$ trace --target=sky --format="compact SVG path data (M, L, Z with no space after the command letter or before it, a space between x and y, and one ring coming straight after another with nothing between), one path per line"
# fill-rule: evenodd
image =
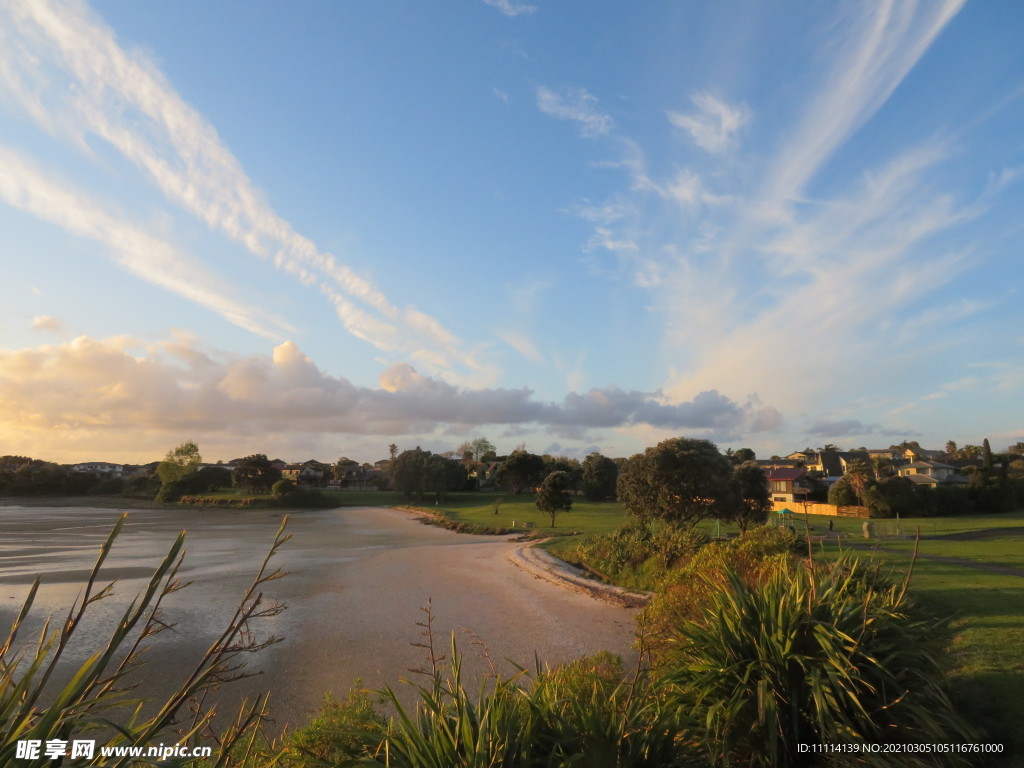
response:
M612 3L493 0L165 3L4 0L0 13L0 452L60 461L150 462L190 438L210 461L259 452L290 461L386 458L389 443L443 452L483 435L504 454L522 445L537 454L627 456L682 434L769 456L822 445L881 447L911 439L933 448L989 438L995 450L1024 439L1024 6L1014 0L843 3L744 1Z

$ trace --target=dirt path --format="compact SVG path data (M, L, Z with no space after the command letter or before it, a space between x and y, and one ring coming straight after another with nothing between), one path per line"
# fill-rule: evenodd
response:
M612 604L630 608L642 607L650 601L650 594L602 583L588 577L585 572L563 561L537 546L541 542L521 543L510 551L508 556L512 563L535 576L556 585Z

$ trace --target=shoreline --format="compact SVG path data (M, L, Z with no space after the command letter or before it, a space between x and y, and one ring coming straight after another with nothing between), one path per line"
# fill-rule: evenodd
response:
M522 546L509 537L459 534L432 525L413 525L420 510L349 507L293 514L287 529L293 537L274 562L290 574L269 586L267 598L287 603L288 610L259 629L286 638L249 660L258 677L238 681L224 691L220 708L229 713L239 701L270 689L275 721L302 725L330 691L340 698L358 681L368 689L390 685L405 696L400 677L425 664L421 637L424 607L431 606L435 644L444 655L457 637L469 684L489 674L489 662L480 642L504 675L516 674L518 663L532 669L534 658L553 666L604 650L620 655L628 667L635 657L633 609L610 604L516 566L509 554ZM95 647L181 528L188 529L183 577L195 582L166 606L168 617L181 631L156 638L143 679L147 696L158 696L209 644L252 576L251 570L281 521L281 509L189 509L178 505L132 511L101 578L119 578L116 595L96 605L94 620L69 652L69 663L81 662ZM80 588L80 574L94 562L97 549L126 504L110 508L33 505L30 515L11 503L0 507L0 519L8 533L1 576L0 623L12 618L36 572L44 579L30 623L36 625L47 615L63 615ZM26 624L24 638L36 630Z
M650 600L651 594L604 583L591 578L583 571L537 547L543 539L524 539L523 534L485 534L496 539L520 543L508 555L508 559L516 566L537 578L571 591L624 608L644 607ZM0 498L0 508L18 506L32 508L59 507L84 507L97 509L179 510L226 509L222 507L177 503L171 504L112 496L75 496L71 497L14 497ZM461 536L479 534L457 531L442 525L435 525L436 521L449 519L428 509L406 506L382 506L369 509L390 509L410 515L418 522L452 532ZM287 509L281 508L280 513L296 514L318 510ZM339 506L331 509L338 510L362 508ZM252 511L278 508L253 507Z

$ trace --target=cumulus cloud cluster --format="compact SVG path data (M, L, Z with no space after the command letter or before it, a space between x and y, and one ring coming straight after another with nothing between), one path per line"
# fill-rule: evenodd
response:
M173 434L332 433L358 435L394 435L425 434L438 429L489 425L528 426L580 432L638 425L700 433L732 431L771 415L772 408L744 406L711 389L686 402L670 404L657 392L626 391L612 386L568 395L560 402L540 401L529 388L462 388L420 373L408 363L397 363L382 371L378 388L364 387L320 370L292 341L279 344L271 354L229 358L202 348L193 338L184 336L146 347L129 338L98 340L82 336L68 343L0 353L0 434L61 430L135 433L138 429Z

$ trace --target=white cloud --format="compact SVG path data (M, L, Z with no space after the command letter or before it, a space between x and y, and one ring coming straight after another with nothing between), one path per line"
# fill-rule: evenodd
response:
M523 14L531 14L538 10L536 6L520 3L516 3L509 0L483 0L486 4L497 9L503 14L507 16L514 17Z
M520 332L510 330L502 331L495 331L495 335L526 358L536 363L545 363L544 357L539 351L531 340L527 336Z
M698 113L688 114L672 111L668 112L668 118L671 124L687 132L696 144L712 154L721 154L734 146L737 133L750 120L750 110L744 105L730 105L706 92L691 95L691 100L698 109Z
M66 330L63 322L56 318L51 316L34 316L32 324L32 329L39 330L59 334L63 334Z
M146 54L121 49L110 30L81 2L74 0L58 4L49 0L16 0L3 6L4 19L0 51L0 81L11 95L42 127L88 151L87 133L100 137L150 177L169 200L308 286L316 285L339 306L348 300L360 303L363 312L339 311L339 317L348 331L381 349L411 354L427 351L432 359L443 361L436 371L458 378L466 369L479 374L481 366L455 336L415 309L394 307L376 287L294 230L267 203L211 125L178 94ZM385 335L379 338L373 330L381 329ZM366 321L372 315L377 324Z
M422 374L407 362L392 365L381 374L379 389L356 386L343 377L325 374L290 341L278 345L271 356L257 355L241 358L203 349L193 337L182 336L138 350L138 341L126 338L95 340L82 336L68 343L17 350L0 350L0 439L35 445L48 434L55 441L67 429L83 441L103 435L219 435L223 439L269 434L328 433L351 435L421 435L446 426L531 425L584 434L587 430L645 424L659 428L704 433L734 429L750 417L750 410L713 391L702 392L687 403L668 404L659 392L625 391L613 386L569 395L560 402L537 401L529 389L464 389Z
M559 93L541 85L537 90L537 106L543 113L556 118L570 120L578 123L584 137L592 138L608 134L611 130L613 125L611 117L596 108L598 99L582 88L568 88Z
M792 135L792 139L780 153L767 175L760 205L764 216L778 216L785 205L801 196L803 188L835 150L884 104L947 24L963 7L965 0L944 0L930 3L885 3L866 6L861 18L845 18L842 35L828 41L833 64Z
M756 386L772 406L757 423L779 427L782 413L807 416L837 399L850 399L869 382L901 371L907 344L933 344L923 333L929 325L899 320L972 264L972 252L939 247L935 236L982 213L983 205L953 198L930 181L954 150L935 140L920 140L843 187L841 176L833 179L831 198L804 201L807 185L838 147L880 108L961 6L961 0L937 4L884 4L849 9L821 46L826 65L805 81L813 84L792 128L783 121L773 128L786 139L776 151L738 166L732 152L751 117L748 109L701 92L693 96L695 111L669 113L669 120L713 156L702 160L701 173L679 162L660 172L648 166L642 147L623 138L624 157L606 165L626 171L629 188L605 201L588 201L576 211L594 225L584 250L603 248L617 253L621 273L652 293L654 310L664 322L663 353L679 369L664 385L669 401L689 401L699 392L715 389L730 394ZM1015 174L999 173L989 188L1014 182ZM951 309L966 315L984 308L981 302ZM850 360L872 360L870 371L850 368Z
M100 242L109 248L115 262L138 277L210 309L234 324L272 340L280 340L282 331L291 330L284 322L269 316L264 308L248 306L231 298L232 290L209 274L198 264L134 223L123 220L103 209L99 204L55 179L46 175L10 150L0 147L0 200L52 223L73 234Z

